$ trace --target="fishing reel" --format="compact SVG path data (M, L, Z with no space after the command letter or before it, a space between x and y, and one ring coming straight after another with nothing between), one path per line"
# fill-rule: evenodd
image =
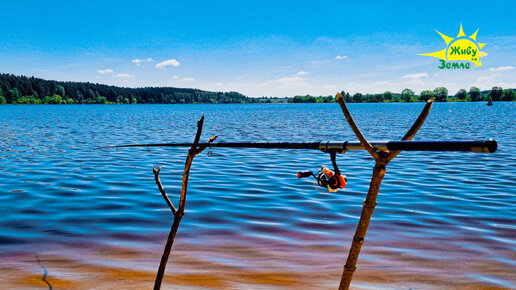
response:
M322 166L316 174L310 171L298 172L297 178L305 178L310 176L314 177L320 187L327 188L331 192L335 192L341 188L345 188L347 180L346 176L341 174L336 163L335 158L335 152L330 152L330 154L334 168L334 171L329 170L326 166Z

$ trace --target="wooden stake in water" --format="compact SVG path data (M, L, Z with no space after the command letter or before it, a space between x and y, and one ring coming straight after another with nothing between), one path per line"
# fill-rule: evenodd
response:
M375 160L375 164L367 196L363 203L363 209L361 215L352 243L344 269L339 287L339 289L349 289L354 272L355 272L358 259L367 231L372 215L377 203L376 202L380 187L386 171L386 165L400 153L400 151L376 150L363 135L351 116L343 99L341 94L339 93L336 98L348 123L355 134L360 141L361 145L366 149ZM413 125L401 140L411 140L423 124L431 109L434 99L433 97L426 104L423 110Z
M176 209L163 188L159 175L161 167L157 169L153 168L153 171L158 188L165 200L174 215L174 221L170 230L162 256L160 264L155 281L154 288L156 290L160 289L166 267L174 240L179 227L180 222L185 212L186 199L190 170L194 157L204 151L208 146L212 142L218 137L214 135L206 144L199 146L199 142L202 131L204 119L204 114L197 123L197 131L194 142L189 150L185 164L182 182L181 194L178 208Z

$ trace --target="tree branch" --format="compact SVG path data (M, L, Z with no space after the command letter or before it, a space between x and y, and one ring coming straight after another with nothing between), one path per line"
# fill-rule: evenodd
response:
M367 140L363 135L351 116L343 99L341 93L337 93L336 99L340 105L341 108L343 113L344 113L345 117L351 128L359 140L361 144L370 154L375 160L378 160L379 156L375 149Z
M191 165L195 156L201 152L198 147L199 142L203 127L204 119L204 114L197 123L197 130L195 138L191 148L189 149L187 158L185 164L182 183L181 193L178 210L178 214L184 215L184 212L186 200L188 184Z
M197 130L194 142L189 150L185 163L182 182L181 194L178 208L177 211L166 194L161 184L159 177L160 168L156 169L153 168L156 182L160 191L174 214L174 221L169 233L155 281L154 288L156 290L160 289L171 250L181 220L184 214L190 170L194 157L200 153L208 147L210 143L214 141L218 136L213 136L206 145L199 146L199 142L203 127L204 114L197 123Z
M435 97L433 97L426 102L425 106L422 111L413 125L407 132L403 137L402 140L406 140L408 141L412 139L418 131L425 121L431 110Z
M161 168L160 166L157 170L153 166L153 172L155 177L155 181L157 185L159 190L166 202L169 207L174 215L175 215L177 211L176 209L165 192L165 191L160 180L159 175Z
M435 97L430 99L426 102L425 106L420 114L412 126L403 137L402 140L407 141L411 140L419 130L425 121L431 110ZM391 160L397 156L401 151L391 151L388 156L388 160Z
M203 114L201 118L197 123L197 130L193 145L192 144L191 150L193 150L197 148L202 132L204 120L204 116Z

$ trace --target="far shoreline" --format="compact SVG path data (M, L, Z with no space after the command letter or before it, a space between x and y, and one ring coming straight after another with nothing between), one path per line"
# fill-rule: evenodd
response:
M224 92L218 91L208 91L192 88L158 87L128 88L88 82L66 82L0 73L0 104L222 104L245 103L336 103L334 95L325 95L315 96L311 94L279 97L250 97L235 91ZM494 102L503 101L516 101L516 89L503 89L498 86L493 86L491 90L482 91L473 85L468 91L461 89L454 95L450 95L447 87L437 87L432 90L423 90L418 94L409 88L405 88L399 93L388 91L373 94L369 93L363 94L358 92L352 95L348 92L343 91L339 92L346 103L398 103L425 102L434 97L436 102L481 102L490 100Z
M339 104L336 102L323 102L325 103L317 102L313 103L309 102L301 102L297 103L287 102L251 102L247 103L138 103L134 104L114 103L62 103L58 104L34 103L14 103L0 104L0 106L10 106L29 105L40 106L45 105L60 106L79 105L83 105L87 106L92 105L108 105L106 106L115 105L133 106L138 105L264 105L283 105L306 104L314 104L318 105L331 104ZM425 101L418 101L410 102L401 101L397 102L366 102L356 103L352 102L346 104L412 104L425 103ZM489 101L446 101L444 102L436 102L439 103L486 103ZM498 103L510 103L515 101L493 101L493 104Z

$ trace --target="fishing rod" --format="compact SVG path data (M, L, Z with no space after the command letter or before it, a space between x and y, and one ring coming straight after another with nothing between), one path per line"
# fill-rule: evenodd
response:
M485 153L494 153L497 149L497 142L492 139L487 140L475 141L470 140L450 141L370 141L370 143L376 150L385 151L455 151ZM327 153L334 151L337 153L343 153L349 150L366 150L359 141L323 141L321 142L228 142L206 143L200 143L197 145L215 148L249 148L282 149L305 149L320 150ZM191 147L194 143L150 143L148 144L141 144L119 145L100 147L97 149L110 148L147 147Z
M329 153L334 170L330 170L326 166L322 166L316 174L310 171L298 172L297 177L302 178L313 176L315 180L320 187L327 188L330 192L334 192L346 186L347 176L341 173L336 162L336 153L344 153L349 150L367 150L357 141L323 141L321 142L235 142L199 143L198 147L211 148L215 147L222 148L255 148L278 149L305 149L320 150L326 153ZM485 153L491 153L497 151L497 142L492 139L487 140L475 141L467 140L469 141L375 141L369 142L375 150L386 151L455 151ZM140 147L192 147L194 143L150 143L148 144L140 144L120 145L101 147L99 148L117 148ZM208 156L212 153L210 149Z

